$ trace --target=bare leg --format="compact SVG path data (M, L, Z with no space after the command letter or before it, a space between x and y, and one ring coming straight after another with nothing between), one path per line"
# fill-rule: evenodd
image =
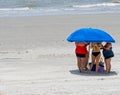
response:
M106 66L106 73L109 73L111 70L111 65L110 61L111 63L111 58L109 58L105 60Z
M99 54L96 58L96 73L98 73L99 62L101 54Z
M92 62L90 66L90 70L92 70L92 68L95 62L95 56L92 55Z
M109 71L109 61L108 60L110 59L105 59L106 67L106 73L110 72Z
M80 61L80 57L77 57L77 65L80 72L81 72L81 66Z
M105 59L106 69L106 73L108 73L108 66L107 59Z
M84 72L85 64L85 60L86 62L85 58L81 58L81 72Z
M109 68L108 72L110 73L111 69L111 57L109 63Z
M85 62L85 68L87 68L89 56L89 52L87 55L86 53Z

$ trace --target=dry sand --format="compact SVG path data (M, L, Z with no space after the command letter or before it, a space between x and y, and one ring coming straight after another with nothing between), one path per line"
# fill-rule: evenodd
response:
M120 91L120 61L119 57L120 57L119 47L120 40L119 36L120 26L120 14L96 14L92 15L71 15L51 16L29 17L3 18L0 18L0 95L79 95L119 95ZM115 53L115 57L112 60L112 72L109 74L104 74L102 73L98 74L92 73L90 74L86 73L82 74L78 72L76 62L76 58L74 54L74 43L70 43L66 41L67 36L75 30L84 27L90 27L99 28L105 30L115 38L116 42L113 46L113 49Z

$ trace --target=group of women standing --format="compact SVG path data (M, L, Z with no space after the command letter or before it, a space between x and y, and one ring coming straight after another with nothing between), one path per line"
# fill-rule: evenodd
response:
M86 69L88 62L89 53L87 49L87 46L90 45L90 47L92 50L91 57L92 61L90 65L88 70L89 72L91 71L94 64L96 64L96 73L98 73L98 69L100 61L101 55L101 48L103 52L102 51L104 58L104 59L106 66L106 73L109 73L111 70L111 59L114 55L113 51L112 50L112 44L110 43L106 43L103 47L102 43L93 43L79 42L75 42L76 49L75 50L76 55L77 59L77 65L80 72L84 72Z

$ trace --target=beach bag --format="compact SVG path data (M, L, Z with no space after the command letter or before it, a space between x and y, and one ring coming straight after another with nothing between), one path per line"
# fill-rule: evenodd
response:
M99 72L104 72L104 65L99 64L98 71Z
M96 64L94 64L91 70L91 71L95 71L96 69Z
M103 55L105 58L114 57L114 53L113 53L112 49L108 49L110 50L103 50Z
M91 70L91 71L95 71L96 69L96 64L93 64L93 66ZM91 65L91 63L88 64Z
M102 58L101 58L99 63L98 72L104 72L104 63ZM96 64L94 64L91 70L92 71L96 71ZM90 64L91 64L91 63L90 62Z
M99 72L104 72L104 65L99 64L98 71ZM96 71L96 64L94 64L91 70L92 71Z
M103 58L101 58L99 63L98 72L104 72L104 65Z

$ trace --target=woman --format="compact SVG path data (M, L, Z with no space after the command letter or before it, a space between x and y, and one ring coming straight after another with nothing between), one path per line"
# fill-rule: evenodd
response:
M102 44L100 43L91 43L92 55L92 62L90 66L90 71L91 71L94 64L96 63L96 73L98 73L99 62L101 55L100 49L102 48Z
M106 69L106 73L110 73L111 69L111 59L114 55L114 54L112 50L112 44L110 43L106 43L104 47L103 48L103 55L105 59Z
M86 60L86 54L88 53L87 48L87 43L83 42L82 43L78 42L75 42L76 47L75 51L77 59L77 65L80 72L84 72Z

